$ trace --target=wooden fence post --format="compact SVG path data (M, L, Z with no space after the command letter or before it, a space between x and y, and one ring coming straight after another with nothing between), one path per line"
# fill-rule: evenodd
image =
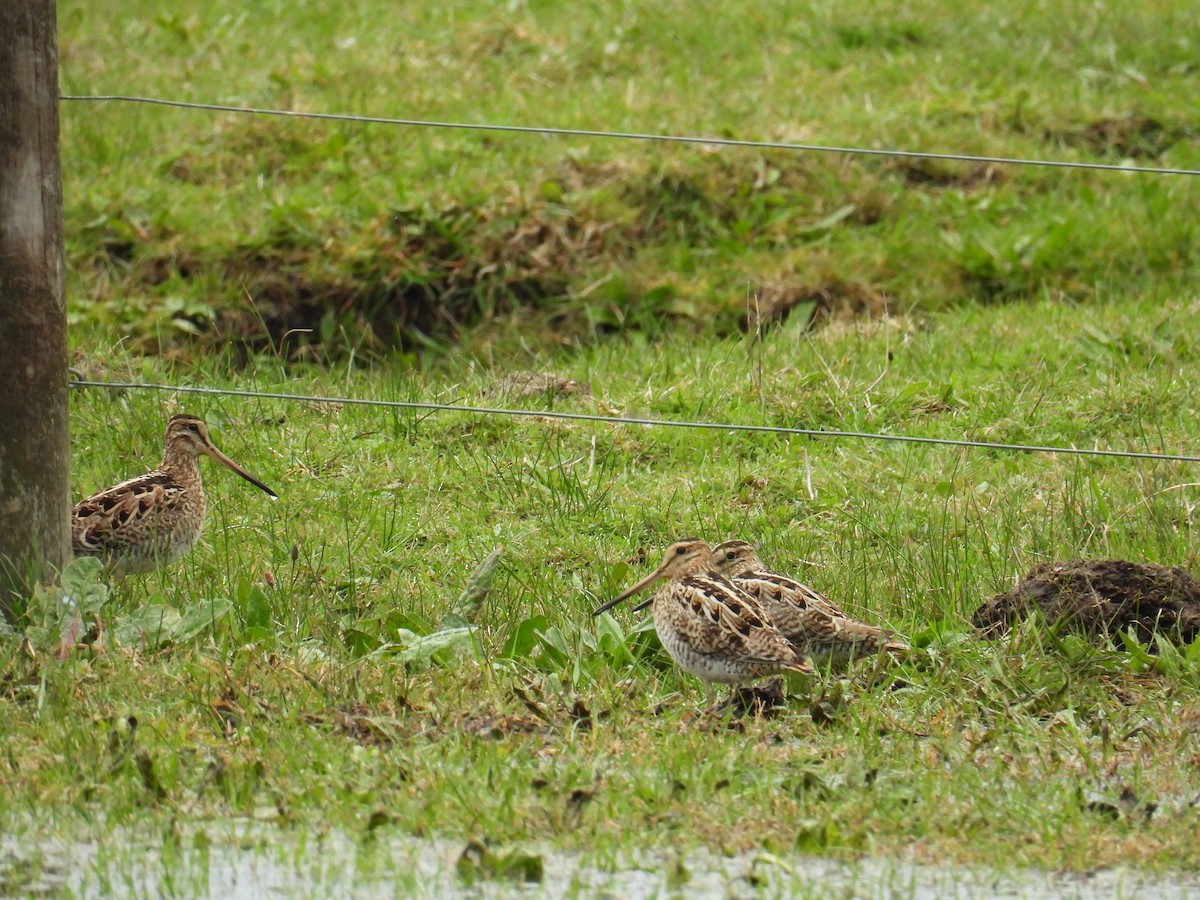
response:
M58 93L55 0L0 0L0 607L12 609L13 598L26 593L34 580L53 577L69 558L69 413L58 121Z

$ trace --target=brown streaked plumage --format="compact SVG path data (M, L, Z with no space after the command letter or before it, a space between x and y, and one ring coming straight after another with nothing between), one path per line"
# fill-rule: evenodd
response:
M711 547L703 540L688 537L669 546L661 565L652 573L593 613L597 616L661 578L667 580L651 599L636 608L652 605L656 632L669 655L683 668L710 684L734 683L787 671L808 673L812 671L765 614L757 602L713 568Z
M902 652L908 649L908 645L893 638L892 632L854 620L820 593L798 581L769 571L761 562L753 545L745 541L731 540L718 545L713 551L714 565L741 589L755 598L781 631L799 652L817 662L840 661L886 651Z
M215 447L204 422L193 415L175 415L167 424L163 462L155 469L104 490L78 503L72 511L72 543L74 555L100 557L120 573L144 572L179 559L191 549L201 534L207 508L198 463L199 455L208 455L276 499L275 493Z

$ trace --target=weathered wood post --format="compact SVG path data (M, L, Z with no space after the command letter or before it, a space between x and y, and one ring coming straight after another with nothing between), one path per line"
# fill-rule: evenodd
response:
M56 0L0 0L0 607L11 608L12 595L26 592L34 580L52 577L68 560L70 511L67 361L57 95Z

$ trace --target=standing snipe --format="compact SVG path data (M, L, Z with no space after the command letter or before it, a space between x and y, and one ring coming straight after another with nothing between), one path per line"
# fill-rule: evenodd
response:
M843 661L884 651L901 652L908 649L907 644L893 639L892 632L854 620L821 594L799 581L770 572L761 562L753 545L742 540L731 540L718 545L713 551L714 563L723 574L758 601L779 629L800 653L816 662Z
M669 546L662 563L655 571L593 613L597 616L661 578L668 580L651 599L636 608L652 605L656 632L666 651L681 667L705 681L711 694L712 683L734 683L787 671L808 673L812 671L753 599L712 568L712 548L703 540L688 537Z
M175 561L187 553L199 538L207 511L198 462L199 455L210 456L268 494L274 500L278 496L213 445L204 421L189 415L174 415L167 425L163 460L158 468L106 489L78 503L72 511L72 540L74 555L100 557L122 573L151 571L155 566Z

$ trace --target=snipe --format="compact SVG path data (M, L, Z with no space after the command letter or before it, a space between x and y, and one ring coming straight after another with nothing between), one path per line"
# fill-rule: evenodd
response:
M713 552L714 562L719 571L759 602L781 632L801 654L817 663L840 662L885 651L904 652L909 645L895 639L891 632L853 619L820 593L799 581L771 572L761 562L753 545L743 540L730 540L718 545Z
M204 422L193 415L174 415L166 427L164 457L159 467L109 488L78 503L72 511L72 540L74 555L99 557L120 573L146 572L185 556L198 540L205 520L206 506L198 462L199 455L208 455L276 499L278 495L215 447Z
M652 598L634 609L652 605L656 632L664 648L680 667L702 679L710 689L713 683L735 683L784 672L812 672L755 601L712 567L712 549L704 540L689 538L670 544L659 568L592 613L597 616L662 578L667 581Z

